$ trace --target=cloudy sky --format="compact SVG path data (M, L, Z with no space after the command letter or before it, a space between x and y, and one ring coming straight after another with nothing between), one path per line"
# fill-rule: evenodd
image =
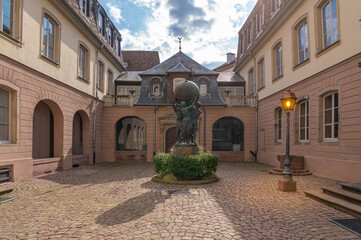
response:
M99 0L122 35L123 39L122 46L123 50L155 50L159 51L161 61L165 60L174 54L178 52L178 37L182 37L182 51L200 63L211 69L216 67L226 61L226 53L231 52L236 53L238 40L237 34L257 0L120 0Z

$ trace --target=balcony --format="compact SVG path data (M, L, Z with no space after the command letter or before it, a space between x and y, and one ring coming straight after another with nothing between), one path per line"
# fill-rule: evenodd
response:
M134 106L134 104L139 97L140 96L124 95L118 96L108 95L103 96L104 106L109 107L121 106L126 107L130 107ZM225 101L228 107L255 107L256 105L256 96L225 96Z
M131 96L127 95L114 96L112 95L104 95L103 99L104 103L104 106L109 106L107 107L116 106L130 106L130 107L134 105L134 96L130 95Z
M240 106L247 107L255 107L256 105L256 100L257 102L256 96L229 96L229 95L225 97L225 101L227 105L227 106L232 107Z

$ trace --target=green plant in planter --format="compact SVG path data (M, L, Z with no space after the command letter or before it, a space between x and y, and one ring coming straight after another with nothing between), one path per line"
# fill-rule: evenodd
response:
M187 156L177 156L171 153L161 153L157 154L154 158L155 172L162 175L172 174L179 180L199 180L206 177L212 176L216 172L218 163L218 156L214 154L209 153L200 151L199 154L186 157Z

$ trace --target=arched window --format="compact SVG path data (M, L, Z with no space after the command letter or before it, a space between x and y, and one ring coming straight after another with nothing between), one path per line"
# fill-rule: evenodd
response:
M209 79L205 77L202 77L197 80L197 84L199 88L200 92L200 96L203 97L210 97L210 81Z
M212 151L243 151L244 139L244 127L241 121L235 118L231 117L225 117L218 120L213 124L212 131Z
M162 82L160 78L156 77L150 80L150 91L149 93L151 97L157 97L162 96L163 93L161 88Z

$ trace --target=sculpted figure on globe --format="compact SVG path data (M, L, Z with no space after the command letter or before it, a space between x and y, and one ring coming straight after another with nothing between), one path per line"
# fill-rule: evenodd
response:
M194 83L186 80L186 81L181 83L175 88L174 93L175 98L173 104L174 111L177 115L176 125L177 127L177 144L186 144L197 145L195 141L198 128L197 122L201 112L199 109L201 106L200 102L198 102L200 94L198 86Z

